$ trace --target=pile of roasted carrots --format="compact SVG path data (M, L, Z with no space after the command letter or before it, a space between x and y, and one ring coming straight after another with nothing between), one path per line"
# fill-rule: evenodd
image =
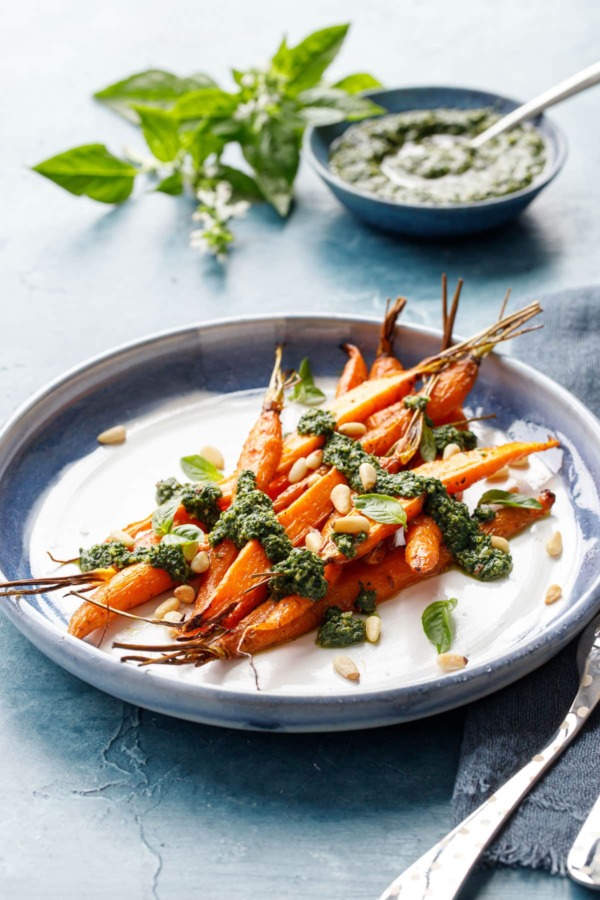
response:
M214 546L206 536L198 549L210 558L205 572L191 576L194 599L187 616L174 626L172 642L161 646L116 644L144 654L125 657L142 663L203 664L212 660L239 658L295 638L320 625L330 607L353 611L359 586L375 591L378 604L425 577L435 576L454 563L437 523L423 511L423 497L398 498L406 514L405 545L397 546L398 525L372 520L352 559L344 555L333 538L341 514L332 503L332 490L348 481L337 468L322 462L323 435L294 433L283 437L280 415L284 404L286 383L280 367L281 352L278 348L274 372L258 420L245 441L234 473L220 481L222 511L231 505L241 472L254 473L257 489L269 496L278 520L295 549L309 547L323 560L328 593L318 601L293 594L276 600L269 597L269 574L273 566L260 541L252 539L240 547L227 538ZM396 321L406 301L400 299L387 308L376 358L369 369L358 346L344 345L348 358L338 381L335 397L327 406L337 430L351 437L389 473L408 470L440 480L450 495L459 496L470 486L493 475L508 464L557 445L557 441L523 443L515 442L493 447L455 452L424 461L418 454L424 427L451 424L462 430L468 428L463 406L476 381L480 364L497 343L528 331L527 322L541 310L537 303L502 319L467 342L452 343L452 323L445 312L444 341L440 354L406 370L394 352ZM119 570L109 568L73 577L68 586L93 590L69 620L69 633L82 640L117 617L178 587L166 570L141 561ZM481 532L508 539L550 511L555 497L547 490L538 499L538 508L498 508L492 520L481 525ZM123 528L135 549L160 543L150 517ZM58 577L5 586L5 592L25 593L59 588L63 581ZM176 524L194 523L207 533L211 530L180 506L173 517ZM427 407L404 400L427 396ZM455 315L458 295L450 316Z

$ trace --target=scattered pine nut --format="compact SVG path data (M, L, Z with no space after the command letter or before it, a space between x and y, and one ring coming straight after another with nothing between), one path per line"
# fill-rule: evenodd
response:
M332 490L330 496L331 501L336 511L343 515L345 515L349 513L352 507L352 498L350 488L344 484L338 484Z
M459 445L455 443L450 443L446 445L443 451L443 458L444 460L448 459L457 454L461 452L461 449Z
M124 426L118 425L104 431L97 436L98 443L105 445L121 444L125 442L126 438L126 430Z
M172 624L179 624L184 619L183 614L177 611L173 610L166 613L163 617L163 621Z
M357 534L364 532L369 532L370 528L370 522L366 517L359 515L347 515L334 520L333 525L333 529L336 533Z
M217 468L221 470L225 468L225 461L223 455L219 449L213 446L210 445L202 447L200 451L200 455Z
M500 536L493 535L490 542L492 547L505 553L510 553L510 546L508 540Z
M200 551L195 555L190 564L190 569L196 574L204 573L210 567L210 559L209 554L205 551Z
M356 438L361 437L366 433L367 429L363 423L357 422L350 422L342 424L338 428L338 432L346 436Z
M524 458L513 460L510 464L510 468L525 469L530 467L530 461L528 457L522 457Z
M379 639L381 631L381 620L379 616L375 615L370 615L365 622L365 627L367 640L372 643L376 643Z
M184 603L189 604L193 603L195 599L195 592L193 588L189 585L182 585L175 588L174 593L175 597L179 600Z
M306 464L308 468L313 470L317 469L321 466L323 458L323 449L317 449L310 454L306 458Z
M333 667L336 672L343 677L349 680L358 682L360 679L360 673L356 665L352 659L344 655L337 655L333 660Z
M127 532L117 529L113 529L109 535L109 539L123 543L129 550L134 549L135 541L131 534Z
M295 461L290 470L288 476L289 483L294 484L298 483L306 477L308 470L306 459L302 457Z
M544 601L546 605L551 605L560 599L562 595L562 590L560 586L555 584L551 584L547 589Z
M168 598L157 607L154 614L154 618L163 619L170 613L178 610L180 605L180 600L174 596Z
M509 467L505 466L496 472L488 476L486 479L487 482L498 482L505 481L509 477L510 473L508 468Z
M318 472L313 472L313 474L311 474L307 480L307 484L310 488L311 487L317 483L321 478L321 474Z
M306 536L305 541L306 549L316 554L318 554L321 549L323 542L322 534L316 529L310 529Z
M547 542L546 545L546 551L551 557L555 558L561 555L563 549L562 536L560 531L555 531Z
M468 662L467 658L459 654L447 652L449 653L438 654L437 659L437 664L445 671L455 671L464 668Z
M377 471L371 463L365 462L359 466L359 476L362 484L365 491L369 491L376 486L378 474Z

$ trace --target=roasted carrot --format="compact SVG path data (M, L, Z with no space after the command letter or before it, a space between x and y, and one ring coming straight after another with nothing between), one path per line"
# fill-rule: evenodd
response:
M342 345L348 355L349 356L338 382L336 390L336 398L341 396L366 381L368 376L368 372L367 367L361 352L357 346L349 343Z
M550 440L544 443L532 442L514 442L495 447L480 449L459 453L446 460L436 460L422 465L414 470L415 475L435 477L440 480L451 494L462 492L476 482L493 474L513 460L559 446L557 440ZM370 552L380 541L395 532L396 526L373 522L367 539L357 546L357 556L363 556ZM339 552L333 541L329 540L320 554L329 562L341 564L347 562L347 558ZM401 500L409 522L422 510L422 498ZM324 529L325 536L329 538L333 517L331 517Z
M375 361L372 365L369 374L369 379L375 379L394 374L405 369L400 360L396 358L394 351L394 343L396 322L406 303L406 298L398 297L391 305L388 299Z
M101 586L93 595L94 600L100 603L122 611L127 611L159 595L175 585L167 572L163 569L153 567L145 563L137 563L116 573L108 583ZM116 614L105 611L88 602L84 602L71 617L68 628L70 634L79 638L84 638L98 628L103 627L115 618Z
M416 573L425 575L434 570L439 562L442 534L440 529L433 519L429 516L421 514L416 517L407 528L406 535L405 558L410 569Z
M250 432L245 442L236 467L236 476L246 469L255 473L258 489L262 491L266 490L274 477L280 460L282 448L282 429L280 417L284 399L284 381L281 371L281 361L282 349L279 345L276 351L275 364L259 418Z
M429 577L439 574L452 563L450 555L442 546L437 567L425 576L410 569L405 559L404 548L397 548L376 568L361 560L346 566L325 599L315 603L296 596L285 597L277 603L266 601L229 633L217 639L211 644L226 658L233 658L250 653L254 653L299 637L319 625L328 606L337 606L346 612L353 609L360 581L366 588L376 590L378 602L382 602L394 596L401 590ZM494 520L486 526L486 532L500 536L511 537L549 513L554 502L554 495L546 490L539 498L542 509L500 509Z

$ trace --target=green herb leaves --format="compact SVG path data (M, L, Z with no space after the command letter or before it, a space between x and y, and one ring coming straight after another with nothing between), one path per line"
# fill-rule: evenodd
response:
M532 509L542 509L542 505L537 499L530 497L526 497L516 493L496 489L492 489L483 494L477 503L478 507L485 505L492 504L510 507Z
M453 630L452 626L451 613L457 605L457 599L451 598L443 601L436 601L428 605L422 615L422 626L427 637L436 647L438 654L446 653L451 647Z
M174 516L180 504L180 494L176 493L156 509L152 517L152 527L154 532L160 536L166 535L172 530Z
M437 453L437 449L435 437L433 430L425 421L423 421L419 446L419 451L422 458L425 462L433 461L436 457Z
M309 360L308 358L304 358L301 362L298 371L298 380L292 389L289 395L289 399L295 402L308 406L315 406L319 405L325 401L326 395L315 384Z
M162 538L161 543L175 545L179 545L187 562L190 562L196 554L200 543L203 539L204 535L201 529L196 526L188 524L174 527L166 534Z
M223 474L219 469L202 456L198 455L193 455L182 458L180 461L181 468L187 477L196 482L211 482L215 483L223 480Z
M386 524L393 524L401 526L405 526L407 521L406 513L401 503L396 499L387 495L375 493L358 495L355 499L355 508L374 521Z
M190 190L202 201L194 217L203 224L190 234L190 245L223 261L234 238L228 224L232 218L243 215L249 202L266 201L284 218L292 208L294 182L298 169L304 128L309 123L332 123L378 115L385 111L359 92L379 86L377 80L366 73L353 74L331 86L321 79L340 49L350 26L343 24L316 31L291 48L284 39L270 62L262 68L232 69L234 91L223 89L204 73L181 77L163 69L151 69L131 75L97 92L94 97L140 127L150 155L140 159L139 167L111 155L102 143L76 147L35 166L35 170L70 192L107 203L121 203L129 197L137 174L150 178L152 192L175 196ZM249 171L243 172L223 164L221 156L231 142L238 144ZM306 391L307 396L318 397L316 391Z
M103 144L89 144L77 147L53 157L34 167L34 171L48 178L71 193L78 196L85 195L102 203L120 203L130 196L138 170L130 163L113 156Z

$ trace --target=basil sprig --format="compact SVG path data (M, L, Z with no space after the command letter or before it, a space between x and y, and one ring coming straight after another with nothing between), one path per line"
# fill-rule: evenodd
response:
M438 654L446 653L451 647L453 632L451 614L458 602L456 598L448 598L450 599L433 602L426 607L422 615L422 626L427 637L436 647Z
M301 362L297 374L299 378L290 392L289 399L306 406L316 406L321 404L325 401L326 397L322 390L318 388L315 384L309 360L308 358L304 358Z
M249 203L267 201L283 218L290 213L304 130L308 123L328 124L380 115L384 110L359 92L380 86L378 80L364 72L351 75L332 85L321 80L344 42L349 26L345 24L315 31L295 46L289 46L285 37L267 66L232 70L233 90L225 89L204 73L181 77L166 70L151 69L128 76L95 93L95 98L140 127L150 153L131 159L114 157L103 144L80 145L36 165L33 169L75 195L84 195L103 203L121 203L131 195L136 178L149 177L156 192L175 195L188 191L199 197L200 205L195 215L202 225L192 233L190 244L223 259L234 237L228 223L245 212ZM222 154L233 143L240 146L247 172L223 164Z
M483 494L479 500L477 506L492 504L509 507L532 509L542 509L542 505L537 499L510 492L497 489L492 489Z
M396 499L388 495L375 493L358 495L355 500L355 508L374 521L381 523L405 526L407 521L406 513L401 503Z
M174 527L166 534L161 538L161 543L170 544L176 544L180 546L185 559L189 562L193 559L198 550L199 544L202 540L204 535L201 529L196 526L188 524Z
M190 455L181 459L180 464L183 471L188 478L195 482L208 482L217 483L223 480L223 475L220 470L206 459L200 455Z

